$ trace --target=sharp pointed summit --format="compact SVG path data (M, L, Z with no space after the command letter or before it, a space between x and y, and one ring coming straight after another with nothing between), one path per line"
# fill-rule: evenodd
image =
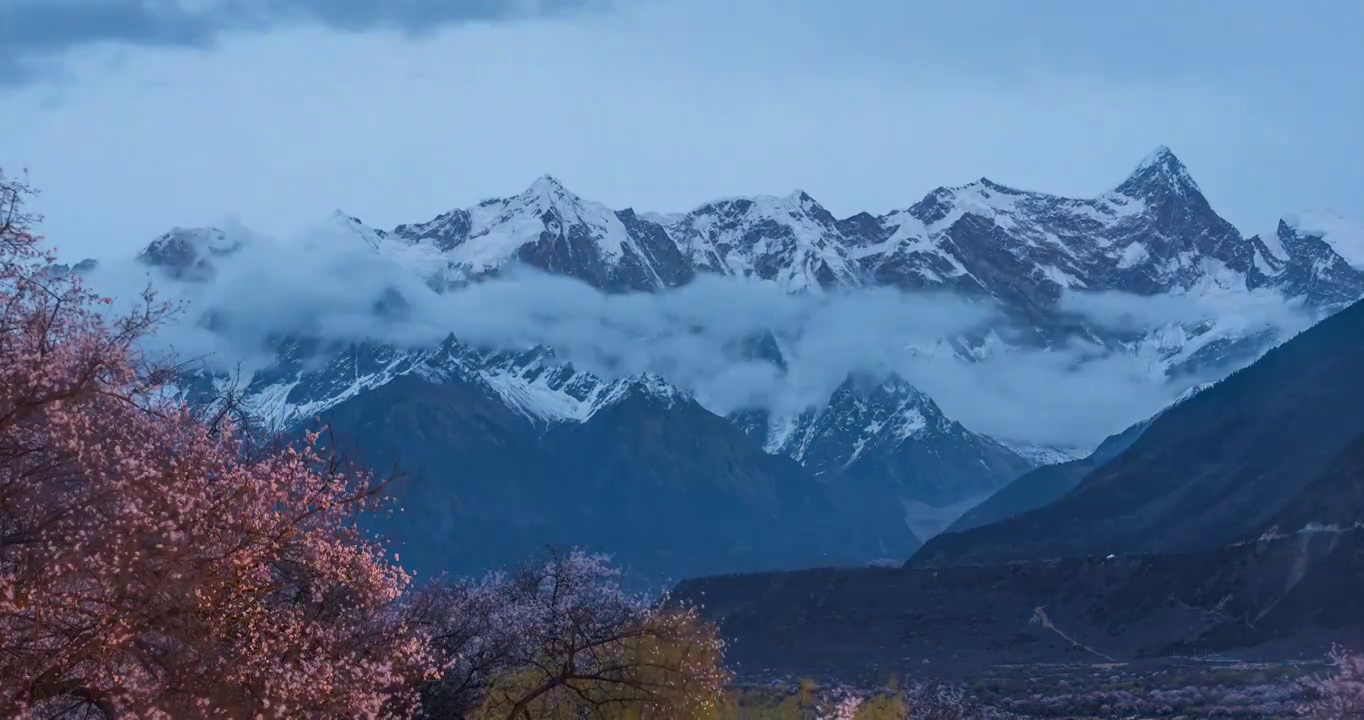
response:
M325 219L328 221L338 223L344 225L363 225L363 222L358 218L338 208L333 210Z
M1138 197L1158 192L1197 193L1201 194L1201 190L1184 165L1168 146L1160 145L1147 155L1129 175L1125 181L1115 189L1118 193Z
M567 189L559 179L549 174L544 174L539 177L530 185L525 194L532 197L546 197L550 198L563 197L576 199L576 195Z
M582 217L600 215L609 211L598 203L585 199L568 189L556 176L544 174L534 180L529 187L518 196L520 201L528 208L533 209L537 214L549 211L556 212L565 221L571 223Z
M356 239L371 251L377 251L387 236L385 231L369 227L359 218L339 209L334 209L323 221L316 231L305 236L303 242L305 247L320 248L334 245L338 239Z

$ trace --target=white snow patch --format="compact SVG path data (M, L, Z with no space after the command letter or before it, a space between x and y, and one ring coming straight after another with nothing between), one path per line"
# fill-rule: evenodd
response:
M896 428L895 436L901 440L914 436L924 429L927 425L926 420L917 407L902 408Z
M483 371L480 376L510 407L533 421L551 422L568 421L582 422L590 414L590 404L567 393L547 386L542 378L529 382L511 373Z
M1049 279L1064 288L1082 288L1086 287L1086 283L1079 278L1053 265L1048 265L1041 268L1044 275Z
M1120 255L1117 265L1118 269L1129 269L1137 266L1149 260L1150 256L1146 247L1139 242L1132 242L1124 248Z
M1011 442L996 438L999 442L1017 454L1039 466L1059 464L1082 458L1092 452L1092 448L1074 448Z

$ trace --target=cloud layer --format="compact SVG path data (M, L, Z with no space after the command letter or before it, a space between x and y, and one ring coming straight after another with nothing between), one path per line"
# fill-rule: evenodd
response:
M452 333L467 343L500 348L551 347L565 359L607 378L652 371L695 393L702 403L719 413L752 406L786 413L822 403L850 373L898 373L931 395L949 416L975 430L1011 440L1085 447L1159 410L1191 383L1214 379L1232 368L1210 368L1210 376L1166 382L1158 330L1180 334L1179 326L1214 325L1215 333L1239 336L1267 330L1286 337L1311 321L1277 296L1194 294L1183 297L1138 298L1118 295L1069 296L1066 307L1098 322L1157 338L1129 352L1114 353L1086 344L1046 351L1006 346L1009 329L993 305L959 297L871 288L825 295L789 295L772 286L733 278L705 277L683 288L652 294L606 295L575 280L523 270L443 295L433 291L408 267L365 246L354 233L320 227L283 242L229 224L230 235L249 239L235 256L214 259L215 279L204 283L171 282L132 260L104 264L90 277L94 287L127 303L149 282L185 309L153 339L153 347L224 368L260 368L270 337L299 332L339 340L375 339L403 345L430 345ZM783 370L741 350L763 332L776 337L787 365ZM948 344L952 338L995 330L980 361L966 362ZM215 318L212 331L200 320L210 308Z
M27 0L0 0L0 84L24 82L49 67L48 63L69 50L106 43L155 47L207 48L228 35L266 31L289 25L318 25L342 31L395 30L410 34L430 33L448 25L473 22L506 21L604 7L603 0Z

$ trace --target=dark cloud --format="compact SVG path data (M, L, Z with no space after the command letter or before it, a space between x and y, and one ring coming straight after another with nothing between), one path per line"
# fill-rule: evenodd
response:
M225 35L262 30L286 24L317 24L349 32L383 29L419 34L457 23L506 21L531 16L547 16L604 8L611 0L219 0L211 3L200 0L0 0L0 85L27 82L51 70L62 53L88 45L110 43L156 47L208 47Z

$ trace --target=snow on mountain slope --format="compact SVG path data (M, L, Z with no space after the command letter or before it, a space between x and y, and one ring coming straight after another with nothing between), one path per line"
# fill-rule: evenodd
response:
M871 445L896 444L930 431L930 418L935 430L948 422L929 398L898 378L892 378L880 383L859 379L850 379L837 389L826 405L806 409L798 415L772 418L764 445L769 451L789 455L821 474L836 471L856 461Z
M971 431L945 416L933 400L898 376L882 380L854 377L842 383L825 405L808 408L796 415L769 417L764 413L751 411L736 414L735 421L749 433L763 440L767 451L791 456L819 476L859 486L858 492L875 492L905 501L943 508L970 498L982 498L1037 464L993 439Z
M298 341L282 342L274 365L256 373L242 391L249 408L273 427L284 428L300 423L368 390L382 386L397 377L410 374L431 382L457 380L477 386L538 426L569 422L584 422L603 409L632 396L650 396L669 404L686 396L657 376L645 374L608 381L555 359L549 348L534 348L520 352L480 350L450 337L433 349L405 349L379 343L351 343L328 346Z
M669 225L668 232L697 271L759 278L773 282L790 291L814 291L839 285L846 286L861 284L861 275L832 215L803 191L797 191L786 197L763 196L716 201L697 208Z
M306 421L341 403L410 374L431 382L449 381L474 386L541 428L563 423L585 423L603 409L631 397L647 397L668 405L687 396L662 377L644 374L610 381L575 367L542 346L523 350L479 348L448 338L436 347L406 347L377 340L365 342L312 340L292 336L275 342L270 361L251 375L242 391L246 404L271 427L284 428ZM897 477L894 497L941 504L959 500L963 492L979 493L996 487L1031 465L1004 447L946 418L932 400L899 378L884 381L848 381L826 405L774 420L771 439L765 429L753 435L770 453L789 455L818 475L879 474L888 463ZM329 217L317 234L305 236L303 246L311 252L353 241L350 250L359 254L346 262L364 264L366 255L406 264L416 273L431 266L428 247L368 228L353 217L337 214ZM389 288L374 306L374 315L382 317L407 303L398 292ZM756 352L777 353L763 358L781 365L780 350L757 342ZM201 378L199 392L209 392L208 384L227 382L227 378Z
M1185 167L1167 147L1152 152L1116 189L1093 198L1077 199L1014 189L985 179L957 188L939 188L909 208L878 217L859 215L839 223L859 262L875 283L915 290L943 289L996 300L1022 330L1013 341L1056 348L1079 339L1136 357L1148 357L1157 376L1201 376L1244 364L1309 323L1308 314L1329 314L1364 294L1364 272L1349 266L1330 245L1281 226L1273 238L1246 237L1215 213ZM1177 298L1201 317L1165 319L1136 334L1107 326L1086 314L1088 296L1107 291L1148 298ZM1302 305L1303 323L1286 329L1265 327L1261 311L1269 304L1282 311L1286 301Z
M1116 189L1092 198L1070 198L1011 188L985 179L957 188L938 188L910 207L875 216L863 212L839 221L806 193L726 199L705 204L689 212L667 214L614 211L576 196L551 176L542 177L518 195L447 212L427 222L401 225L389 232L368 228L338 212L337 219L355 224L357 233L442 287L458 285L519 263L574 277L606 291L654 290L683 284L698 273L717 273L767 279L793 292L872 284L918 289L947 289L992 297L1020 317L1055 331L1074 331L1054 316L1064 291L1116 291L1146 296L1176 292L1201 293L1208 286L1244 294L1264 287L1297 297L1314 281L1331 289L1306 298L1310 305L1337 306L1339 296L1364 293L1364 271L1339 271L1337 252L1349 252L1358 227L1327 213L1306 213L1290 218L1302 236L1328 237L1328 243L1283 243L1279 233L1247 238L1214 212L1186 168L1167 147L1154 150Z
M1085 448L1077 448L1008 442L1004 445L1021 456L1038 466L1053 465L1072 461L1086 456L1090 450Z
M223 373L203 373L192 379L190 393L215 393L230 383L245 382L239 389L247 406L270 427L286 428L313 417L349 399L409 373L427 380L455 379L477 386L538 425L586 421L599 411L632 396L650 396L670 404L684 395L658 376L645 374L607 380L573 367L542 347L517 350L476 348L450 337L434 346L404 346L379 340L327 339L294 333L270 338L270 358L243 379ZM137 257L138 263L156 269L166 281L156 285L164 299L187 304L194 323L210 329L218 327L222 308L204 305L195 290L218 277L218 265L249 248L266 254L278 248L243 227L186 229L178 228L153 240ZM323 267L373 264L367 257L388 262L428 280L448 267L448 256L431 243L407 242L396 235L367 226L356 218L337 211L302 233L297 244L303 255L280 255L295 263L322 253L331 264ZM408 300L390 286L371 306L377 324L401 312ZM227 297L208 296L208 302L234 302L230 292ZM545 190L543 181L533 190Z
M1113 290L1145 296L1182 291L1193 292L1210 283L1247 292L1263 287L1282 288L1295 295L1283 270L1295 259L1329 266L1331 258L1318 252L1321 248L1269 249L1259 240L1246 238L1213 211L1185 167L1167 147L1152 152L1116 189L1093 198L1079 199L1013 189L985 179L959 188L939 188L910 208L870 221L843 224L860 247L858 258L877 282L915 289L941 287L993 296L1025 317L1047 322L1065 290ZM1356 273L1332 279L1354 292L1364 291L1364 276ZM1257 264L1256 254L1278 256Z
M510 198L487 200L471 208L447 212L425 223L398 226L391 234L418 251L414 254L439 261L424 267L433 283L444 288L484 277L519 261L546 271L575 277L606 290L655 290L680 284L692 275L661 226L635 217L631 211L616 212L572 194L555 178L543 175L521 194Z
M1352 221L1330 211L1314 210L1297 213L1287 216L1283 219L1287 225L1302 235L1319 237L1330 245L1332 249L1355 268L1364 270L1364 222Z
M383 231L337 211L303 242L310 252L327 252L331 242L380 257L442 292L523 265L575 278L608 293L656 291L685 284L699 274L714 273L761 279L795 294L871 284L914 290L947 290L997 302L1016 326L1008 333L945 343L941 349L969 362L1015 351L1019 346L1061 348L1078 340L1133 360L1153 377L1183 384L1244 364L1283 339L1283 328L1264 322L1291 302L1325 315L1364 293L1364 272L1341 258L1351 236L1317 216L1294 216L1269 235L1246 238L1213 211L1185 166L1163 146L1151 154L1116 188L1093 198L1068 198L1011 188L985 179L957 188L938 188L911 206L878 216L864 213L838 220L806 193L713 201L686 213L661 214L614 211L578 197L547 175L521 193ZM666 399L680 392L658 377L608 381L562 363L547 349L492 352L456 343L443 350L281 348L275 364L251 378L251 395L276 423L306 417L406 373L458 372L524 415L545 423L583 421L621 392L649 392ZM956 495L939 486L909 484L943 504L995 487L1019 468L1055 460L1055 450L1004 446L945 419L931 399L899 380L840 388L826 405L781 418L742 412L732 418L776 453L791 455L821 473L876 466L881 473L910 472L899 460L923 448L923 463L949 456L990 476L963 480ZM232 231L178 229L152 242L141 258L178 281L212 281L217 263L251 243ZM1137 328L1115 328L1065 301L1097 290L1194 304L1199 313ZM401 294L392 291L376 302L376 312L404 304Z

